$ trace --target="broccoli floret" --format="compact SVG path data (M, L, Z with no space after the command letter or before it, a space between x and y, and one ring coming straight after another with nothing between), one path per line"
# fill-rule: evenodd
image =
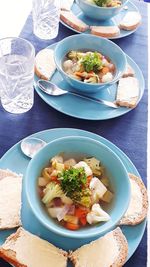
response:
M47 205L48 204L55 198L58 197L62 198L60 197L64 196L64 194L59 184L58 184L54 182L50 182L46 187L45 192L45 194L43 198L42 197L42 202Z

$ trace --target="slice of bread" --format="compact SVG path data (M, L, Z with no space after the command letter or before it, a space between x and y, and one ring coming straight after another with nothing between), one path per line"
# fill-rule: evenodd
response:
M71 252L69 256L75 267L84 266L105 267L119 267L123 266L127 258L128 252L128 245L127 241L120 228L119 227L114 230L108 233L102 237L94 241L89 244L83 246L73 252Z
M65 23L74 29L80 32L84 32L90 27L86 24L81 20L74 15L72 11L69 11L61 10L60 15L60 19Z
M0 249L0 257L12 264L16 267L55 267L57 266L62 267L66 267L67 265L67 253L64 251L58 248L46 241L30 233L22 228L19 228L16 233L13 234L8 237L5 242Z
M21 202L22 182L22 176L14 173L8 170L0 170L0 230L7 229L11 229L17 227L21 225Z
M123 217L120 222L120 225L135 225L140 223L144 220L147 215L148 209L148 197L146 188L143 182L140 177L138 177L133 174L129 173L130 180L131 186L131 198L130 203L128 209Z
M14 172L10 171L12 170L6 169L0 169L0 180L4 178L9 176L14 177L18 177L18 175L18 174ZM19 175L19 176L23 176L21 175Z
M127 63L126 69L122 76L122 78L130 77L134 77L135 73L132 67L128 64Z
M103 37L109 38L118 36L120 34L120 30L118 26L92 26L90 27L91 31L91 34Z
M126 13L126 14L123 18L119 25L120 29L128 31L134 30L140 25L141 21L141 16L139 12L134 11L130 11Z
M50 80L56 69L56 65L54 61L54 51L50 49L45 48L45 49L40 50L37 54L35 58L35 74L41 79Z
M128 77L126 78L122 78L119 80L116 97L116 104L119 106L127 107L129 108L133 108L137 105L140 92L139 83L137 79L138 78L132 77Z
M21 201L22 183L22 177L18 175L19 176L14 177L13 175L9 175L0 180L0 230L5 229L9 229L17 227L21 225Z

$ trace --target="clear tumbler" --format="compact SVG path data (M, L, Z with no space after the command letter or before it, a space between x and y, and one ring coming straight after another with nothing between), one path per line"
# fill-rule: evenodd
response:
M33 31L35 35L41 39L45 39L46 40L55 38L58 34L59 27L60 7L60 0L33 0L32 3L32 9L33 27Z
M15 37L9 37L0 40L0 93L1 103L4 109L9 112L18 114L26 112L32 108L34 99L34 91L33 87L34 75L34 68L35 50L32 44L26 40L21 38Z

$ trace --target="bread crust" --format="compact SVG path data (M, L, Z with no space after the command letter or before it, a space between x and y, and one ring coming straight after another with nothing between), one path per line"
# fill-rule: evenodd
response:
M112 231L114 237L116 241L119 248L119 252L118 256L115 261L115 262L111 263L113 264L108 267L120 267L124 265L127 259L128 251L128 244L126 238L119 227L118 227ZM69 257L72 262L74 265L74 267L79 267L78 259L75 257L73 252L70 252ZM87 257L86 254L85 257ZM108 232L107 234L109 234Z
M16 252L15 252L11 250L6 250L1 247L0 250L0 257L2 258L9 263L13 264L16 267L29 267L25 265L18 262L16 258ZM16 241L20 234L22 230L21 226L16 232L16 233L11 234L6 240L5 242L12 241Z
M19 186L17 187L19 192L20 192L19 200L17 197L17 202L14 203L17 204L18 209L15 210L12 215L9 211L8 210L9 217L10 215L11 214L11 220L8 222L5 218L5 222L4 220L3 222L4 218L2 214L0 214L0 230L4 230L13 229L22 225L21 218L21 207L22 205L21 200L22 182L22 175L11 171L8 169L5 170L1 169L0 170L0 186L2 185L1 182L3 183L3 181L7 183L9 178L9 182L11 179L11 184L14 183L13 179L14 181L15 179L15 185ZM0 203L3 203L1 197L0 199ZM9 203L11 202L9 201L8 201ZM10 189L11 191L11 188Z
M128 218L129 217L124 217L120 220L119 225L135 225L139 224L146 218L148 210L148 197L147 190L141 178L131 173L129 173L129 178L135 181L139 187L141 191L142 197L142 212L134 217L135 216Z
M91 34L103 37L109 38L118 36L120 33L119 27L115 26L92 26L90 27L91 33ZM104 30L106 27L106 33ZM110 30L108 33L107 30L110 29ZM114 32L112 32L112 29L114 29Z
M119 106L130 108L135 108L137 105L137 97L132 98L132 101L128 102L129 101L118 100L117 99L115 103Z
M128 251L128 243L125 236L124 235L119 227L117 227L113 232L113 234L116 240L118 245L119 245L120 251L119 249L119 254L115 262L109 267L120 267L124 265L127 259Z
M130 31L134 30L142 23L140 22L139 22L135 24L130 26L125 26L127 25L121 24L120 23L119 28L123 30Z
M34 71L37 76L41 79L48 80L48 77L47 77L40 72L40 70L38 70L37 66L36 68L36 64L34 67Z
M138 21L137 22L130 25L126 25L125 21L124 23L124 17L123 20L120 22L119 27L119 28L123 30L130 31L135 30L141 23L141 16L139 12L132 12L135 13L136 13L138 17ZM132 16L134 14L130 15Z
M30 267L26 265L20 262L19 263L16 257L16 252L12 250L8 249L4 249L3 247L4 246L0 247L0 257L7 261L7 262L12 264L16 267ZM12 242L14 243L20 236L24 230L21 226L17 231L9 236L6 240L4 244L4 245L8 243L8 242ZM67 258L68 254L67 252L62 250L63 249L58 249L60 253L61 254L65 257Z
M85 32L88 28L89 30L89 26L83 22L83 21L78 18L70 11L66 11L62 10L60 13L60 19L68 25L74 29L80 32ZM76 18L79 22L77 25L77 23L73 18ZM69 17L69 15L73 17L72 18L71 20ZM81 24L80 26L79 24L80 22ZM67 16L68 14L68 18Z
M115 103L119 106L130 108L135 108L137 106L139 97L139 93L140 89L139 86L139 82L137 78L133 76L129 76L129 74L127 77L123 77L119 80L118 85L117 91L116 94L116 99ZM128 95L128 99L125 99L125 101L121 95L121 97L119 96L120 92L120 89L122 93L124 89L124 87L122 90L122 83L123 81L126 82L126 88L128 85L128 87L132 85L132 87L134 82L134 85L138 91L138 95L134 96L130 95ZM132 80L132 84L130 84L131 82Z

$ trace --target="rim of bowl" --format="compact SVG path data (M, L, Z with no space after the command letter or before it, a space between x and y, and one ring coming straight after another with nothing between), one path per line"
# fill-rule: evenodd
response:
M131 195L131 190L130 183L126 168L125 167L123 163L115 152L106 145L89 137L70 136L68 137L61 137L50 142L45 146L34 156L29 163L25 176L25 190L28 202L31 209L36 218L40 221L41 224L49 230L61 236L78 239L81 238L89 238L94 237L100 234L101 235L109 231L115 227L122 216L123 216L127 209L130 201ZM28 189L29 183L28 184L30 170L32 162L34 162L40 153L45 150L49 146L54 143L54 144L60 141L66 140L74 138L73 139L85 140L90 141L98 145L103 146L107 151L108 149L109 153L116 157L122 167L123 170L125 175L124 178L125 179L127 184L126 184L128 192L128 198L126 202L124 203L126 204L120 215L120 218L113 221L111 225L107 228L109 229L104 229L102 232L100 229L101 225L100 224L97 228L93 229L93 232L89 233L88 232L88 227L86 232L85 233L81 233L77 231L73 231L63 228L55 228L55 226L49 224L44 221L45 215L40 216L38 215L38 211L35 209L30 197ZM59 227L59 224L56 225Z
M78 5L79 1L83 2L84 4L89 5L89 6L95 8L95 9L99 8L97 9L101 9L105 10L103 9L107 10L108 8L111 9L117 9L121 8L126 4L128 4L126 3L130 0L126 0L124 3L123 2L121 6L117 7L101 7L88 2L86 2L83 0L76 0L76 1Z
M100 87L113 84L117 82L118 81L125 70L127 63L126 55L125 54L123 50L116 44L110 40L109 39L97 36L94 36L90 34L86 34L82 33L83 34L76 35L72 35L67 37L63 39L57 43L55 48L54 51L54 60L58 70L64 74L64 75L68 77L72 80L75 81L80 84L83 84L83 82L78 80L74 78L69 76L63 69L63 68L58 65L56 61L56 51L61 44L67 39L68 40L76 38L80 38L81 36L81 35L86 37L89 38L96 38L97 40L101 39L104 40L109 43L116 47L121 52L122 56L124 59L125 63L125 67L123 71L115 78L114 76L114 79L112 81L103 83L86 83L86 86L91 87L91 86L96 87L99 85ZM75 87L74 89L76 89ZM85 91L86 93L86 90Z

